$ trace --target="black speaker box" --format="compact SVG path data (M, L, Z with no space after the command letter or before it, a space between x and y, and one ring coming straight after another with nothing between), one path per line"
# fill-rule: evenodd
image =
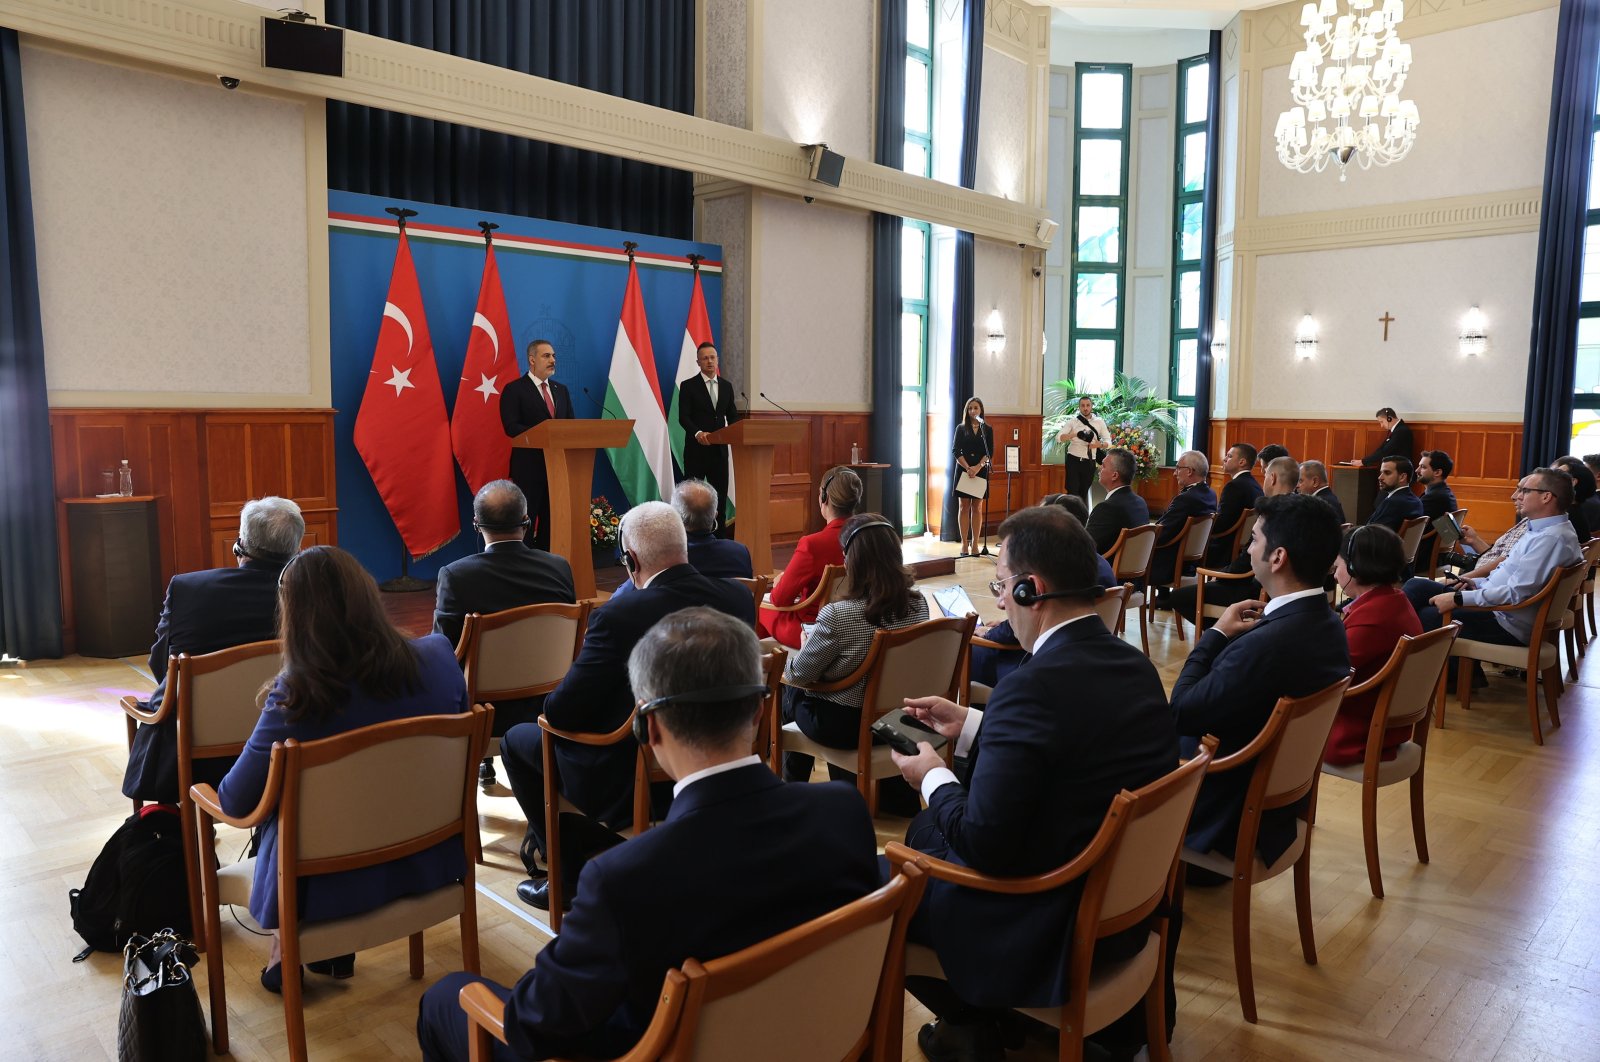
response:
M263 67L342 77L344 29L305 22L299 22L271 17L263 17Z

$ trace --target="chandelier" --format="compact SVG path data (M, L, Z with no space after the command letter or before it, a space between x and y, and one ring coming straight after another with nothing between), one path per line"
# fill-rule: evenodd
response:
M1419 118L1415 102L1399 98L1412 62L1411 46L1401 41L1395 28L1403 19L1403 0L1383 0L1379 10L1377 0L1347 0L1349 12L1339 16L1337 0L1305 3L1301 17L1306 46L1294 56L1289 73L1294 106L1279 115L1276 129L1277 153L1284 165L1299 172L1321 172L1334 161L1344 182L1348 164L1355 159L1363 169L1400 161L1412 147Z

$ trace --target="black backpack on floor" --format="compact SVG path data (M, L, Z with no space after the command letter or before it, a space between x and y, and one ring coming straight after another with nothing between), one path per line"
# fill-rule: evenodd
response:
M185 937L193 935L178 808L171 805L152 804L131 815L108 840L91 867L83 887L68 891L73 927L88 945L73 961L82 961L93 951L120 952L133 934L150 935L168 927Z

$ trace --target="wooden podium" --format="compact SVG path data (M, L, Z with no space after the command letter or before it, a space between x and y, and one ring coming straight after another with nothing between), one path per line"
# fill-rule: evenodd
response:
M1364 524L1370 517L1376 502L1378 468L1371 466L1334 465L1330 467L1331 485L1343 508L1347 520L1356 525Z
M736 507L735 539L749 548L754 573L761 576L772 571L770 498L774 448L778 445L802 442L807 426L801 421L769 419L754 420L747 418L709 434L711 443L731 446Z
M590 493L593 483L593 467L596 449L624 447L633 433L633 420L548 419L512 440L512 447L544 450L551 519L551 552L570 561L577 600L595 597L596 591L589 526Z

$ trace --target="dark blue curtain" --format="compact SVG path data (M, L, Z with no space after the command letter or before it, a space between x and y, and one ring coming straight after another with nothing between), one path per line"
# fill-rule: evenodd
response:
M0 650L23 659L60 657L62 649L62 614L52 460L18 35L12 29L0 29L0 456L0 635Z
M876 212L873 216L872 297L872 417L869 438L869 459L885 464L882 502L884 518L896 527L903 526L901 479L901 442L902 388L900 338L901 304L901 240L903 218ZM879 0L879 46L877 87L875 163L897 169L904 167L904 100L907 27L905 0Z
M1562 0L1559 17L1534 295L1528 380L1526 389L1522 461L1523 474L1567 452L1570 445L1583 246L1591 155L1591 132L1600 66L1600 4L1592 0Z
M949 404L952 427L959 423L964 403L974 392L975 278L974 235L966 231L958 231L955 245ZM975 186L978 143L986 0L967 0L963 13L963 42L965 57L965 77L960 176L960 184L968 189ZM956 481L957 467L952 457L949 461L949 472L940 531L940 541L958 541Z
M688 239L692 237L692 174L620 158L351 104L328 103L328 184L336 189ZM695 0L328 0L326 21L335 25L685 113L694 111Z
M1208 85L1207 154L1202 205L1201 259L1194 415L1190 446L1203 452L1207 450L1212 399L1213 361L1211 346L1213 340L1216 298L1216 260L1220 163L1220 131L1221 31L1212 31L1209 38L1208 59Z

